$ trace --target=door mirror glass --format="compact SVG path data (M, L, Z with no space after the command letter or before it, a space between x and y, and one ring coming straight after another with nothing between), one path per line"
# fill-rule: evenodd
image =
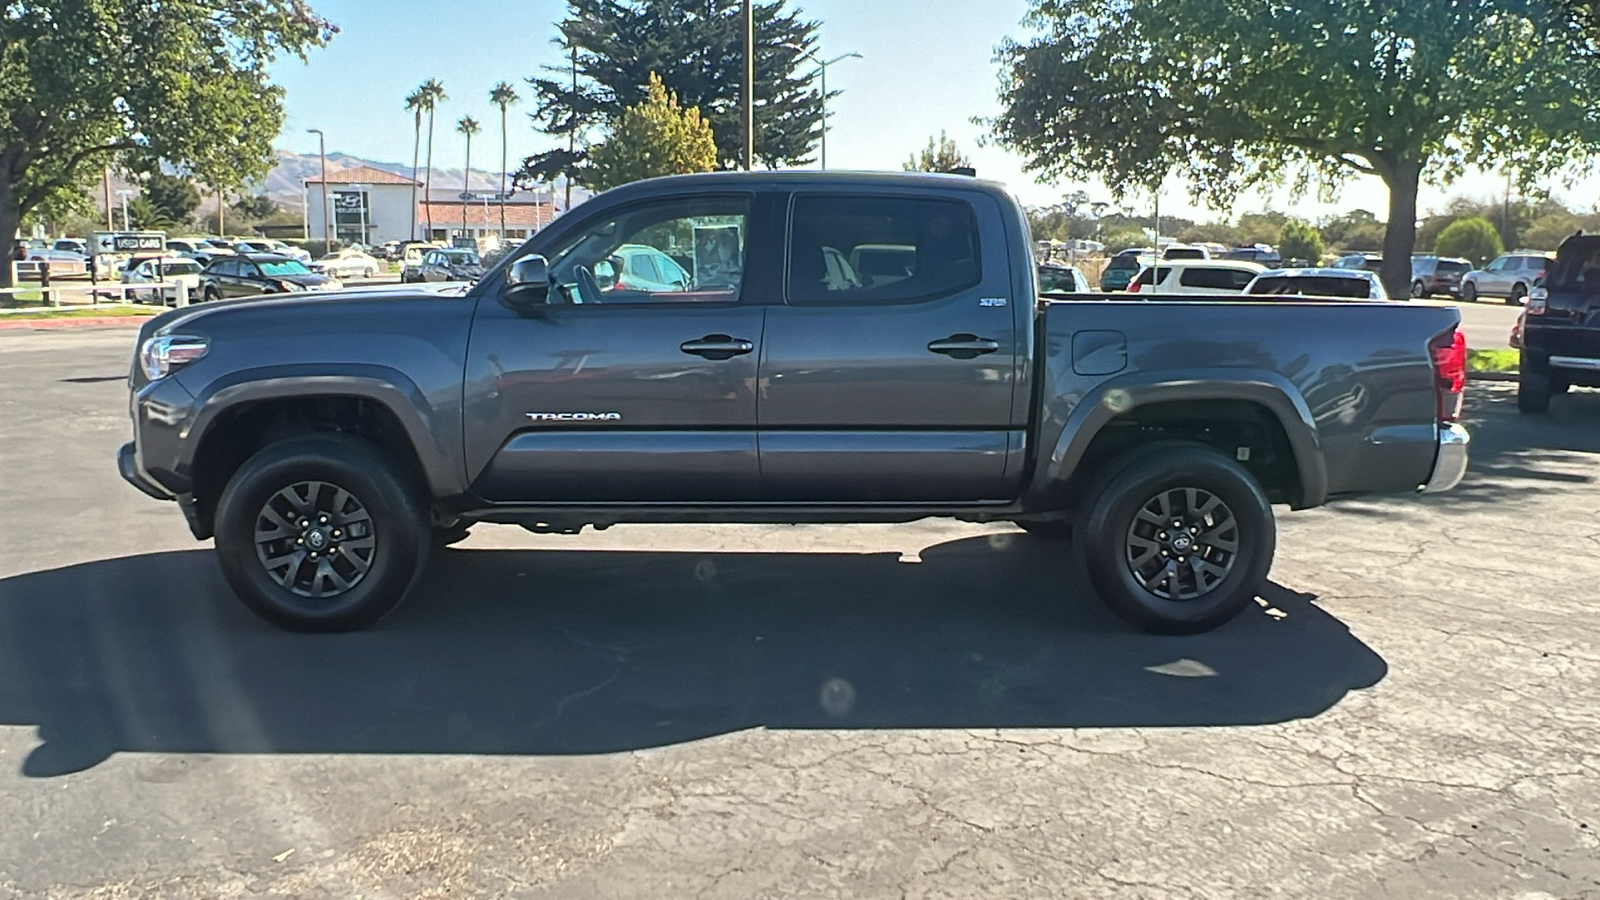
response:
M549 302L550 285L549 268L545 257L538 255L530 255L514 262L507 270L503 301L507 306L518 310L531 309L545 306Z

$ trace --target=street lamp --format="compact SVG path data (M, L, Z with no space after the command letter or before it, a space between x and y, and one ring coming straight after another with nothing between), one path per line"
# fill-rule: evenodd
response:
M325 134L320 128L308 128L307 133L317 134L319 141L319 153L321 164L321 212L324 219L323 225L324 253L331 252L330 225L330 214L328 194L325 141Z
M744 56L743 101L743 125L744 137L743 156L744 170L751 171L753 167L754 127L754 31L753 0L743 0Z
M817 62L820 74L823 127L822 128L820 154L820 168L826 171L826 144L828 128L826 105L828 96L826 74L828 66L846 59L863 59L862 55L856 52L849 52L825 61L818 58L813 51L807 53L802 59L809 58Z
M124 231L132 231L129 214L128 197L136 195L136 191L128 189L119 189L116 193L121 199L121 204L124 222Z

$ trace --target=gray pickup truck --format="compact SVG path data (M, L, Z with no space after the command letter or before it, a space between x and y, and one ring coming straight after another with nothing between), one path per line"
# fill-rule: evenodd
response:
M1043 540L1070 538L1098 593L1120 616L1149 631L1192 632L1218 626L1252 601L1276 550L1272 503L1307 509L1338 495L1450 489L1465 473L1468 438L1458 419L1465 360L1456 310L1386 303L1039 297L1026 217L1002 186L962 176L806 173L724 173L649 180L606 192L561 217L456 296L407 288L358 295L290 294L171 311L142 326L130 379L134 440L119 451L121 475L152 497L178 501L197 540L213 537L225 578L250 608L280 626L308 631L361 628L394 608L417 581L433 547L459 540L473 522L498 522L559 534L636 522L900 522L939 516L975 522L1010 521Z

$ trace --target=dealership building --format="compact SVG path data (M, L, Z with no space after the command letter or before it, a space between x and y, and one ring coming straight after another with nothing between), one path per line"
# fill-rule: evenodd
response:
M483 248L496 244L501 233L501 206L497 192L468 192L436 185L426 194L418 181L369 166L360 166L328 174L325 186L321 178L305 179L306 238L320 239L331 211L331 237L343 243L375 244L421 238L450 244L460 237L472 238ZM507 242L520 242L553 220L556 211L551 193L546 189L513 193L505 199L504 232ZM326 187L327 203L321 202Z

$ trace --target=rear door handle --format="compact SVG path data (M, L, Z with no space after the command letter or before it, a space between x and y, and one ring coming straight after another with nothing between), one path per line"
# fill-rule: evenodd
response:
M966 333L958 333L943 339L932 341L927 346L929 351L946 355L959 359L970 359L982 354L992 353L1000 349L1000 342Z
M725 334L710 334L701 338L682 343L679 348L683 353L701 356L707 359L724 360L734 356L748 354L754 350L754 343L748 340L735 338Z

